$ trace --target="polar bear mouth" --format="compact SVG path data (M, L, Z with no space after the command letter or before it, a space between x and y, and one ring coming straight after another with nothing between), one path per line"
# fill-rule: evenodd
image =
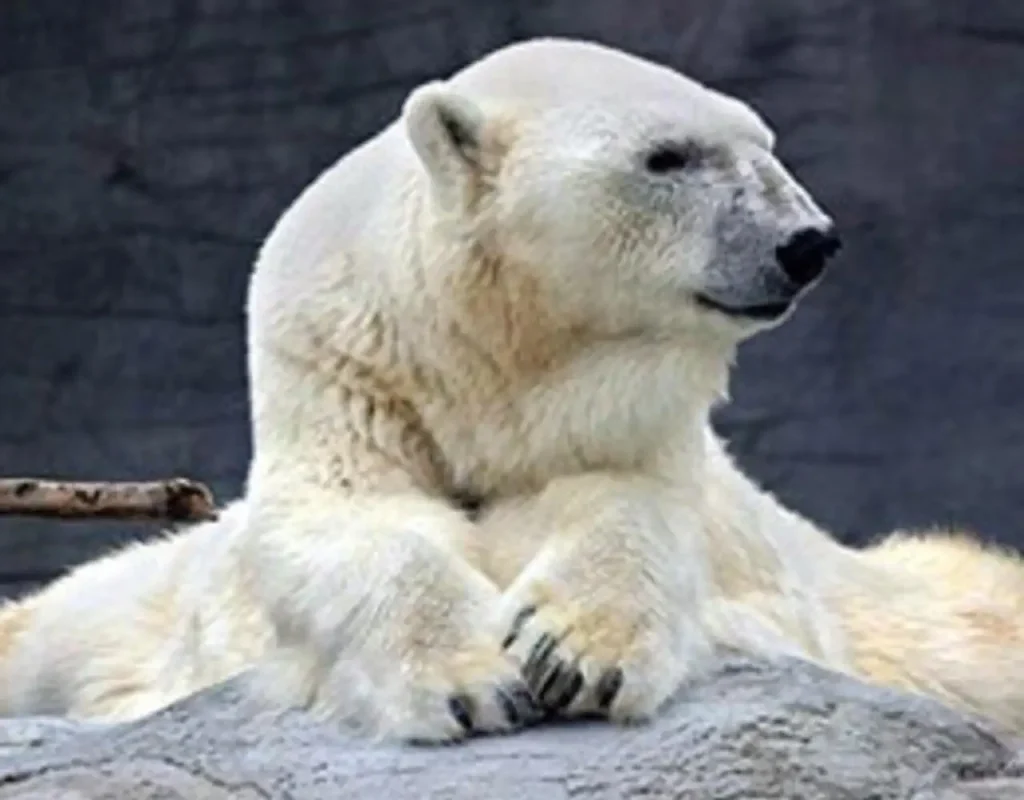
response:
M792 305L791 301L779 301L739 307L728 306L718 302L707 296L697 293L696 298L697 302L701 307L709 309L733 318L738 318L762 321L770 321L778 319L787 312Z

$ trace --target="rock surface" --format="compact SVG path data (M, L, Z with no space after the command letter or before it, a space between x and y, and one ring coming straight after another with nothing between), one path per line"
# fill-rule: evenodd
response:
M0 722L0 800L224 800L313 800L317 798L544 800L600 800L616 798L730 800L773 797L800 800L995 800L1024 797L1024 748L993 730L929 700L867 686L791 660L773 663L736 660L725 663L720 673L686 692L662 718L650 725L626 730L599 723L547 726L509 737L477 739L458 747L420 748L363 742L297 711L280 714L252 710L236 682L214 688L141 722L113 727L88 726L44 718Z

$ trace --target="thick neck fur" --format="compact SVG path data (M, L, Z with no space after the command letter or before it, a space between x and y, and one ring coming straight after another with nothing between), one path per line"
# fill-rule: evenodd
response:
M249 328L256 463L269 463L294 445L279 439L295 419L316 417L318 402L327 403L337 432L306 432L304 448L344 449L340 436L355 436L380 455L366 456L367 468L351 462L329 467L341 484L371 488L402 484L396 473L379 465L404 463L413 483L424 490L490 495L534 490L556 476L591 470L656 470L702 448L701 424L724 391L733 343L707 341L694 332L653 332L569 316L543 287L536 265L513 264L498 257L476 225L460 233L434 211L419 179L411 174L388 189L405 195L401 215L367 216L358 230L350 220L338 231L338 216L325 213L314 227L321 239L318 260L295 262L291 254L306 235L289 229L275 233L254 278L250 302L261 325ZM332 173L302 201L317 209L333 196L329 182L342 179L345 173ZM310 383L312 373L322 376L316 394L267 392L262 387Z
M686 333L664 334L635 329L616 329L562 314L531 267L503 261L472 236L452 245L452 236L445 236L446 248L424 247L419 251L437 253L436 261L418 263L416 281L424 290L410 314L418 322L409 332L417 362L435 374L440 391L421 398L424 417L450 462L455 486L482 493L535 489L557 475L582 471L655 469L666 460L666 448L698 451L702 445L700 428L687 422L706 419L711 407L724 391L733 348L727 343L709 349L707 341L690 341Z

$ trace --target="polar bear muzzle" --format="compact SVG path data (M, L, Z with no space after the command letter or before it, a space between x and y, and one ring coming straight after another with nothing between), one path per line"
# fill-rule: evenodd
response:
M734 318L768 322L780 319L792 306L797 299L814 285L823 273L828 262L841 248L841 240L833 225L825 227L806 227L797 231L775 250L776 264L764 267L756 278L740 288L734 283L728 297L719 297L713 290L697 293L696 298L700 306Z

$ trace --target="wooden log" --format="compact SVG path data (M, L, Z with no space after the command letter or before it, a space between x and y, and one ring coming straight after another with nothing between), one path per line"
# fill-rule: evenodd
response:
M146 482L70 482L28 478L0 479L0 514L69 519L153 520L175 522L194 522L216 519L217 514L212 493L205 485L185 478Z

